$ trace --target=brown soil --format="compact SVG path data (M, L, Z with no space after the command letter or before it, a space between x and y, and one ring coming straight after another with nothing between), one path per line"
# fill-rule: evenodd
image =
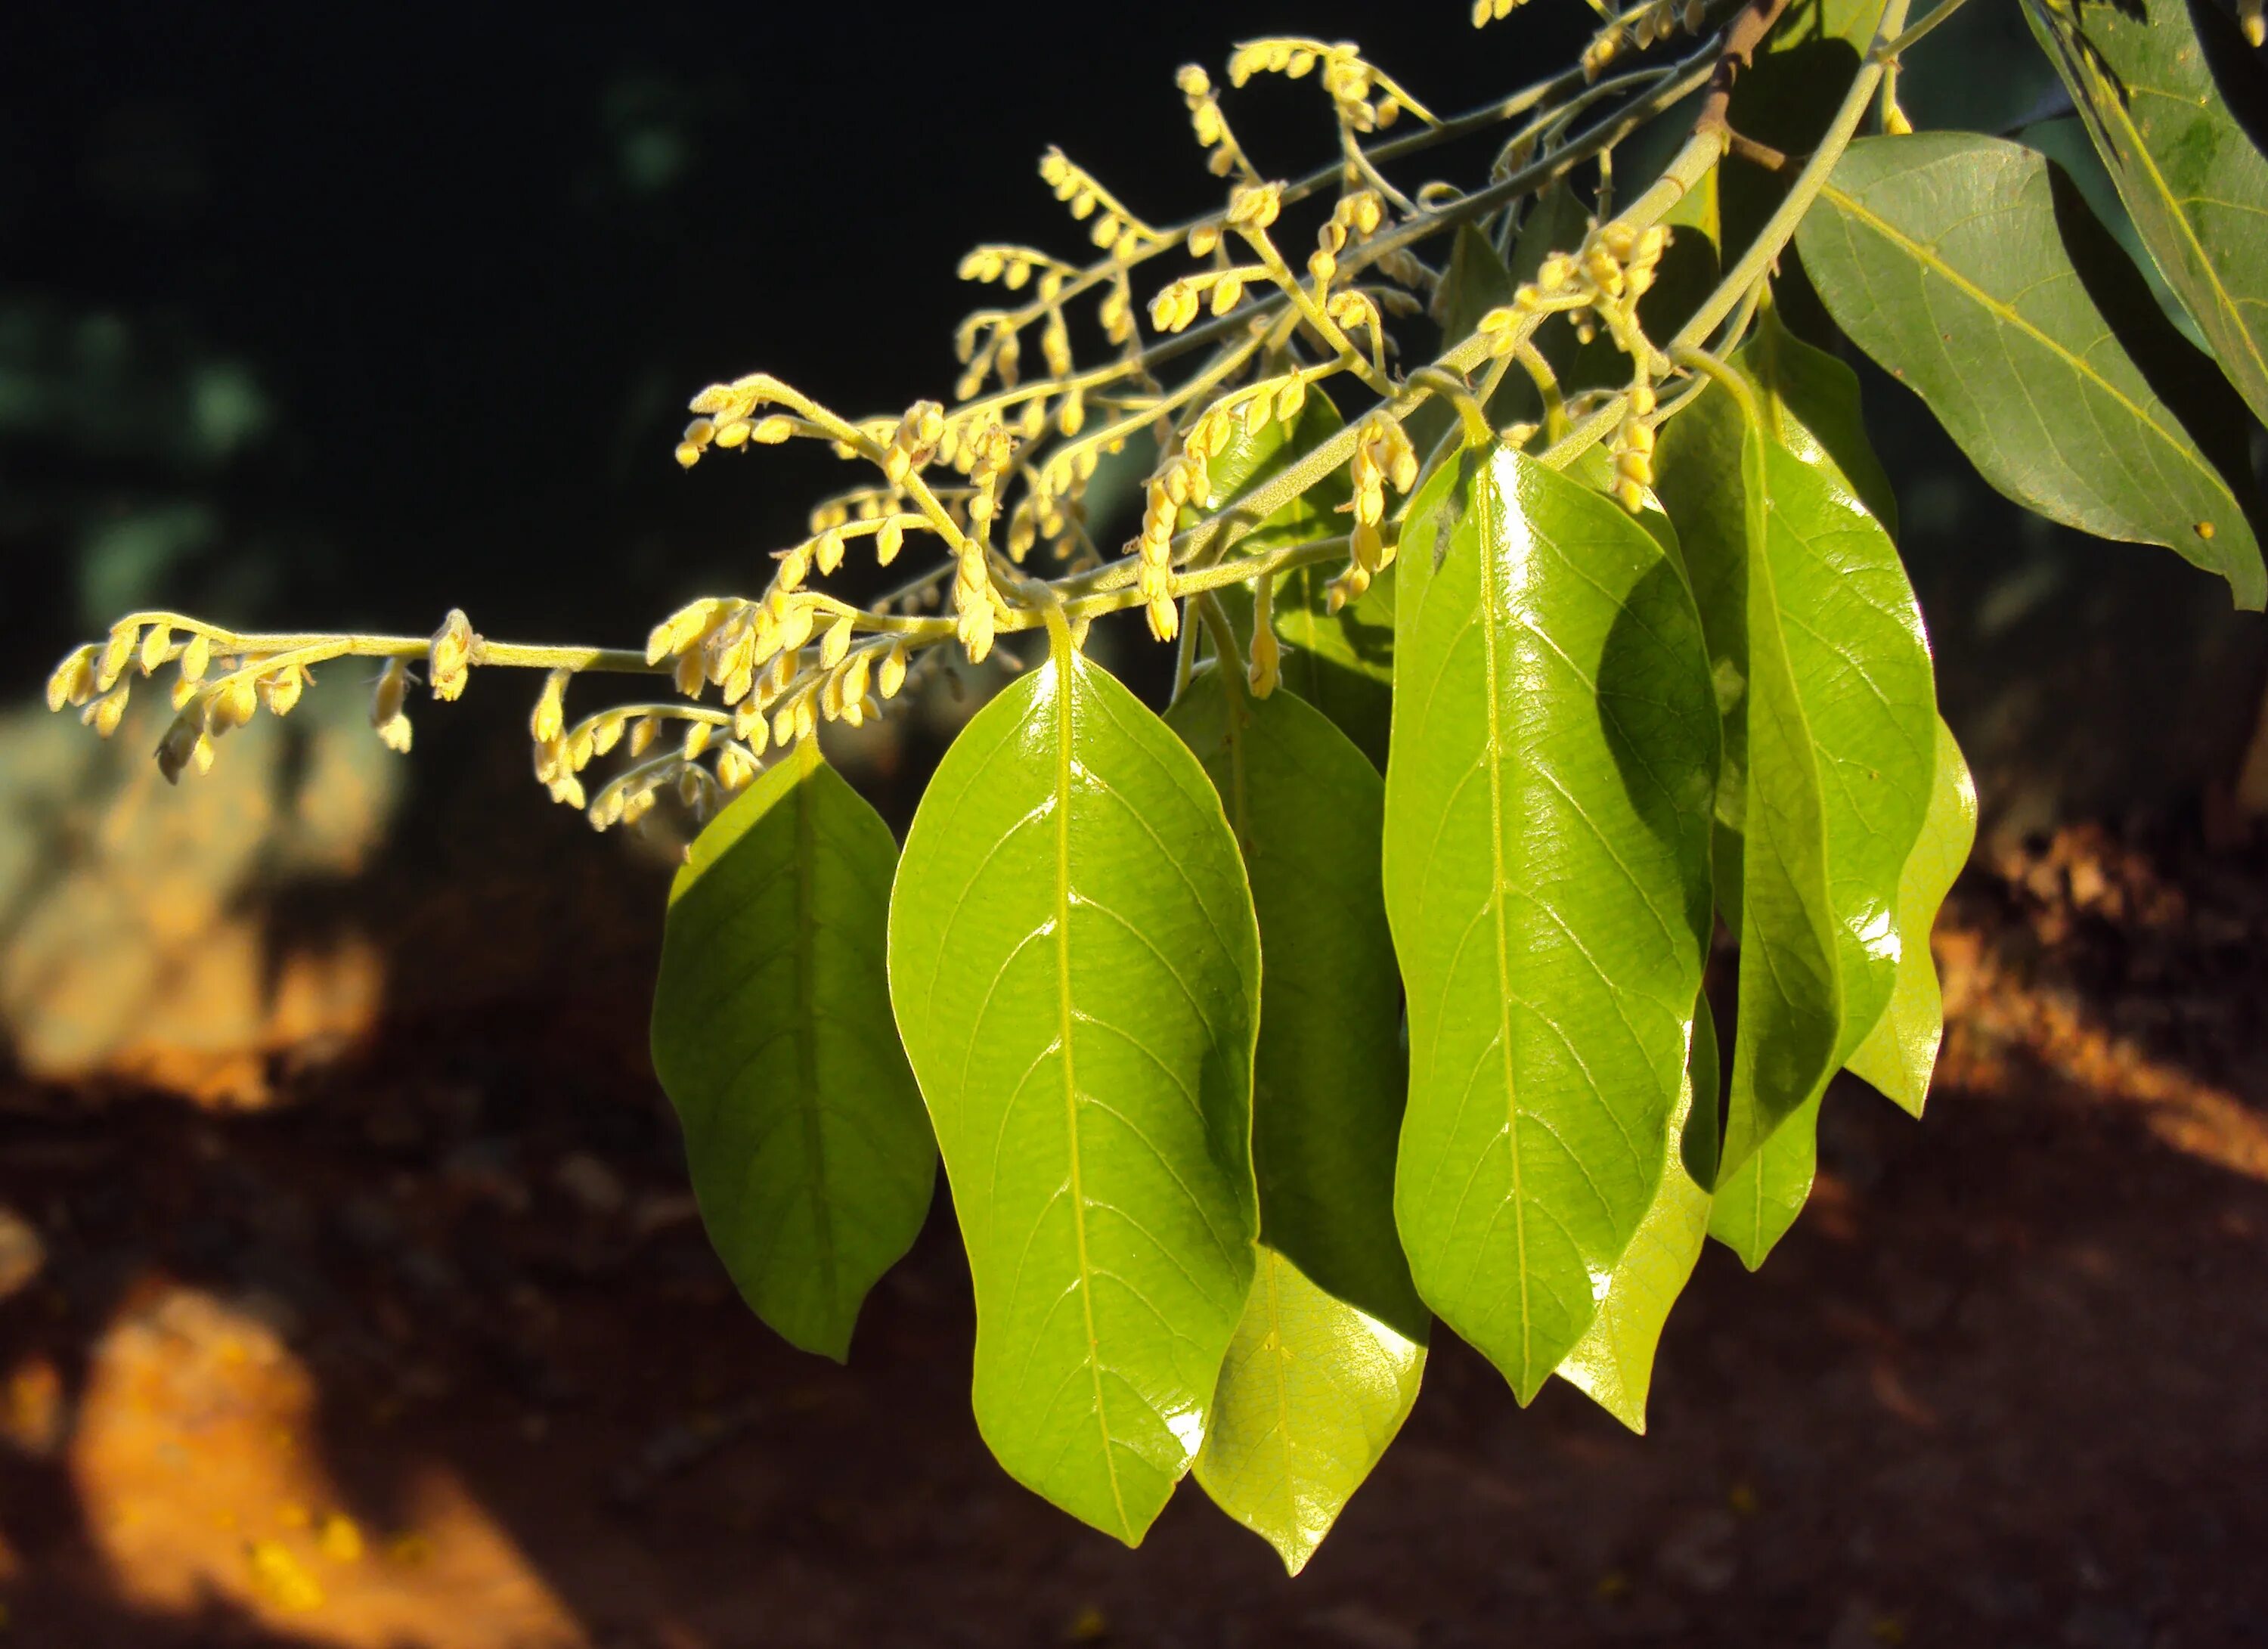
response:
M1 1098L0 1355L0 1645L416 1645L451 1649L1103 1642L1132 1645L2068 1645L2088 1649L2268 1643L2268 875L2261 862L2158 852L2083 830L1971 870L1940 935L1955 1024L1927 1123L1917 1126L1855 1086L1830 1100L1815 1204L1758 1276L1713 1248L1668 1328L1643 1439L1557 1385L1523 1413L1481 1359L1442 1336L1414 1418L1307 1573L1296 1581L1188 1484L1138 1553L1084 1530L1015 1486L989 1461L967 1410L970 1301L946 1210L872 1301L847 1369L787 1350L738 1306L689 1214L671 1125L642 1056L645 939L585 931L544 983L468 1010L404 1005L356 1046L269 1056L263 1109L214 1110L147 1092L16 1083Z

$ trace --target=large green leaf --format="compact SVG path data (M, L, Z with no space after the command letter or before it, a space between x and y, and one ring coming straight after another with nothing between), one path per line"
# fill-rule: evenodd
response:
M1606 1283L1591 1327L1557 1371L1634 1432L1642 1433L1655 1351L1668 1313L1692 1273L1707 1234L1716 1166L1720 1056L1706 997L1697 1001L1685 1086L1672 1125L1672 1150L1653 1204Z
M1325 717L1288 692L1255 700L1237 674L1204 666L1166 717L1197 755L1219 790L1246 862L1266 960L1254 1086L1253 1155L1260 1195L1263 1246L1251 1295L1219 1383L1213 1420L1195 1469L1200 1483L1228 1514L1269 1540L1296 1573L1379 1457L1416 1396L1430 1316L1416 1295L1392 1218L1394 1159L1406 1081L1398 981L1381 890L1378 850L1384 788L1376 769Z
M2154 363L2184 348L2099 223L2035 151L1967 134L1924 134L1852 143L1798 231L1805 266L1834 319L1858 344L1921 395L1991 484L2029 509L2102 537L2161 544L2228 579L2239 606L2258 608L2268 586L2255 535L2226 482L2161 397L2184 390L2168 372L2148 379L2121 336L2155 337L2146 355ZM2113 298L2120 332L2105 317L2097 295Z
M1285 1255L1263 1245L1248 1306L1223 1365L1215 1413L1194 1470L1203 1488L1226 1513L1274 1545L1290 1573L1300 1573L1351 1496L1389 1445L1416 1400L1425 1356L1425 1347L1313 1284Z
M1832 472L1895 541L1899 529L1894 489L1866 434L1858 376L1841 361L1799 338L1784 325L1775 306L1768 304L1760 311L1753 331L1735 358L1755 384L1759 412L1770 438L1806 462Z
M2194 9L2183 0L2024 0L2024 14L2059 72L2154 261L2201 329L2221 367L2257 417L2268 415L2268 162L2232 114L2215 80L2212 59L2218 55L2237 73L2255 72L2235 26L2209 2Z
M1254 1079L1252 1156L1259 1190L1262 1240L1290 1257L1317 1285L1422 1343L1429 1319L1412 1286L1393 1220L1394 1159L1404 1102L1407 1060L1401 1041L1401 992L1379 875L1383 781L1344 734L1308 703L1285 693L1254 699L1237 674L1202 666L1165 719L1197 755L1219 791L1245 861L1265 957Z
M933 776L910 829L893 895L889 929L890 998L941 1146L972 1273L978 1316L974 1400L980 1431L1011 1475L1099 1529L1138 1542L1203 1442L1219 1368L1249 1291L1258 1212L1249 1152L1252 1064L1258 1015L1259 943L1242 864L1211 782L1188 750L1123 684L1061 645L969 721Z
M889 1012L883 948L896 848L884 822L805 740L768 769L700 834L671 889L652 1020L652 1062L682 1123L693 1188L707 1231L740 1292L764 1321L798 1347L842 1359L865 1292L916 1239L933 1193L937 1152Z
M1933 671L1916 602L1887 532L1854 497L1820 443L1794 422L1783 388L1757 396L1759 416L1797 438L1793 450L1751 424L1721 389L1712 389L1671 423L1659 454L1657 486L1677 526L1706 631L1725 722L1726 769L1717 793L1718 901L1741 937L1740 995L1723 1156L1727 1174L1806 1106L1880 1016L1894 989L1899 956L1896 918L1900 872L1923 824L1933 769L1936 725Z
M1400 549L1394 732L1384 825L1386 903L1409 999L1410 1083L1396 1177L1396 1216L1421 1296L1501 1370L1524 1403L1581 1337L1596 1310L1594 1290L1638 1230L1662 1175L1682 1083L1709 919L1709 801L1716 764L1716 720L1698 624L1685 584L1656 541L1608 499L1514 452L1498 447L1446 464L1419 490Z
M1977 833L1977 801L1970 772L1952 733L1940 719L1933 782L1922 832L1902 872L1898 899L1899 960L1894 991L1886 1010L1848 1062L1848 1068L1917 1117L1923 1109L1942 1033L1942 1000L1929 939L1938 910L1968 858Z
M1333 614L1329 606L1328 585L1337 567L1313 564L1279 576L1272 596L1276 631L1285 646L1280 681L1335 722L1377 768L1383 769L1390 717L1393 631L1393 579L1390 567L1359 600ZM1239 428L1227 446L1208 461L1208 475L1219 510L1233 512L1235 499L1328 439L1342 427L1341 416L1326 394L1311 388L1292 430L1272 418L1252 429ZM1344 534L1349 518L1341 512L1351 491L1346 473L1341 469L1255 526L1231 553L1251 554ZM1248 588L1234 586L1221 594L1240 635L1249 637L1253 601Z

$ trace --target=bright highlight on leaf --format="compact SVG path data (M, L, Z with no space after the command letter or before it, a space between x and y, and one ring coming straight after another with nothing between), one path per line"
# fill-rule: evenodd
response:
M1524 1403L1588 1329L1602 1285L1641 1224L1664 1173L1683 1078L1709 920L1709 802L1716 769L1716 718L1699 624L1685 585L1657 541L1608 499L1501 446L1443 466L1413 503L1398 562L1395 704L1383 831L1387 905L1410 1001L1410 1082L1396 1182L1396 1216L1421 1296L1498 1366Z
M890 999L941 1147L974 1280L978 1320L974 1398L979 1429L1012 1476L1096 1528L1135 1544L1163 1506L1205 1437L1219 1366L1250 1290L1258 1217L1249 1150L1253 1056L1259 1008L1259 946L1243 865L1210 780L1187 748L1118 681L1085 659L1061 649L988 704L961 733L924 793L901 861L889 921Z
M766 772L703 831L672 887L653 1014L652 1056L684 1129L689 1172L705 1227L740 1292L767 1323L798 1347L843 1360L865 1294L918 1234L933 1193L937 1152L889 1015L883 950L896 846L878 814L806 742Z

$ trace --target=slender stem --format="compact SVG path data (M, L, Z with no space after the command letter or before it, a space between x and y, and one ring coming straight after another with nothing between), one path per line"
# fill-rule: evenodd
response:
M1896 59L1963 6L1967 0L1941 0L1940 4L1924 18L1892 39L1877 44L1869 55L1879 62Z

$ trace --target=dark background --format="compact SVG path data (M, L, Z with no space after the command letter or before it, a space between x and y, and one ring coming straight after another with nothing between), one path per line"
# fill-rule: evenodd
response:
M1918 1131L1854 1093L1830 1105L1816 1205L1758 1280L1712 1251L1665 1345L1651 1439L1636 1440L1557 1390L1522 1417L1477 1360L1444 1344L1408 1435L1298 1587L1185 1491L1145 1553L1118 1553L1006 1483L967 1424L967 1284L943 1213L873 1307L849 1374L796 1358L738 1311L684 1209L676 1138L642 1056L664 866L546 805L524 766L529 683L484 672L458 706L415 704L416 757L400 762L355 727L367 677L336 669L284 730L238 734L204 784L152 786L137 726L106 752L33 706L51 661L125 608L162 601L234 625L429 631L453 604L496 637L628 644L688 594L754 587L841 469L814 451L674 463L685 399L711 379L768 369L855 415L947 388L961 252L982 239L1085 247L1035 171L1054 142L1157 223L1213 199L1171 74L1267 32L1349 37L1439 112L1457 112L1565 63L1593 20L1577 0L1545 0L1476 35L1460 1L1073 7L384 8L13 4L0 19L0 1189L48 1255L19 1286L0 1236L0 1595L23 1643L550 1643L482 1574L536 1575L589 1643L644 1649L765 1642L1498 1643L1513 1625L1537 1642L2220 1644L2268 1640L2268 1598L2242 1579L2262 1539L2265 1057L2257 1027L2268 914L2257 860L2196 858L2257 712L2268 648L2218 584L2164 552L2054 530L1989 493L1904 391L1859 364L1954 726L1978 773L1989 839L1949 920L1950 1090ZM179 1288L316 1382L302 1438L370 1536L456 1526L420 1510L415 1472L446 1468L507 1535L519 1565L387 1546L385 1569L320 1568L332 1603L291 1627L248 1563L259 1531L299 1528L219 1466L130 1499L155 1415L266 1413ZM1909 67L1914 118L2009 133L2062 110L2053 77L2007 0L1975 0ZM1314 85L1257 85L1229 109L1262 168L1292 174L1328 151L1329 116ZM375 997L313 1034L281 1008L298 959L360 955L374 954ZM921 718L853 770L901 826L937 741ZM217 1575L154 1602L135 1583L210 1547ZM441 1629L384 1624L394 1594L436 1598ZM61 1443L29 1425L42 1378L63 1394ZM1484 168L1486 143L1444 156L1447 176Z

